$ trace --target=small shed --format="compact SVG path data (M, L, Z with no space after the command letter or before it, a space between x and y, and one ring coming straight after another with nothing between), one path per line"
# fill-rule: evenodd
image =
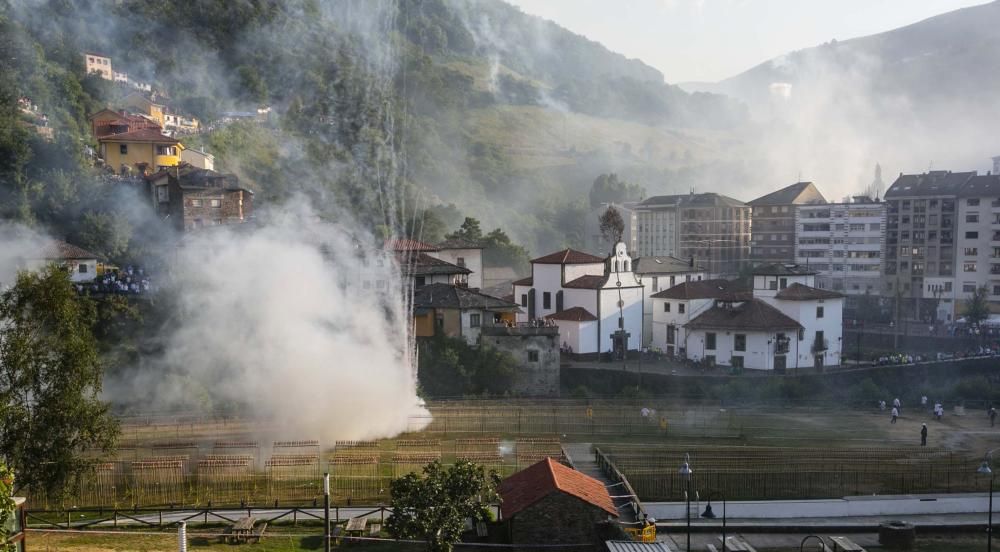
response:
M559 544L594 543L600 542L600 525L609 519L618 517L617 510L604 484L600 481L559 463L551 458L545 459L505 479L500 486L502 518L505 522L512 543Z

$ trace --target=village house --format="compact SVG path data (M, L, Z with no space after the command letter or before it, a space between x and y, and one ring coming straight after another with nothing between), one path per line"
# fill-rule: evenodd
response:
M90 52L83 52L85 71L87 75L95 73L105 80L113 81L113 74L111 61L110 57Z
M653 345L668 352L713 365L783 372L790 370L837 365L841 362L842 326L844 295L815 287L815 271L796 265L773 264L754 269L752 290L742 290L738 283L718 280L685 283L653 295L654 323Z
M111 135L120 134L146 129L160 129L156 121L146 116L131 114L125 111L116 111L109 109L103 109L87 117L91 125L91 130L95 139L100 139Z
M483 248L480 244L464 239L450 239L436 244L437 251L431 253L437 258L460 267L466 268L470 270L467 281L469 287L479 289L483 287L483 267L482 256Z
M166 170L162 170L148 177L150 200L158 215L171 221L180 232L206 226L243 223L252 216L254 192L241 186L237 176L198 168L185 164Z
M52 242L41 252L38 258L27 260L25 268L29 270L38 270L50 263L54 263L62 267L68 272L73 283L83 283L92 281L97 275L98 264L101 259L99 255L63 241L56 240Z
M634 271L644 286L644 300L643 311L644 315L643 328L644 346L649 346L652 340L653 310L651 296L659 291L669 289L682 282L699 281L707 277L707 271L702 267L695 264L693 258L686 261L672 256L646 256L634 260Z
M501 517L506 527L510 542L514 544L565 544L596 543L601 541L602 526L619 515L610 494L602 482L564 465L550 458L545 459L503 480L499 490L501 498Z
M442 251L437 247L415 240L407 238L393 238L384 242L384 249L394 253L403 275L404 281L415 290L426 285L439 283L469 287L469 278L472 273L471 269L464 266L460 266L441 258ZM458 256L452 256L456 261Z
M568 249L531 260L532 273L530 277L514 282L514 298L521 305L523 313L518 314L518 323L546 321L559 327L565 352L580 355L595 355L609 351L618 357L641 348L643 325L643 285L633 271L632 261L623 242L619 242L606 259Z
M201 169L214 170L214 166L215 156L200 149L190 148L186 148L181 151L181 162Z
M123 175L134 173L142 175L180 165L180 153L184 146L176 139L163 135L158 127L151 128L110 135L99 138L100 149L99 154L108 167Z
M161 128L165 128L166 124L166 108L164 105L157 103L145 95L137 91L133 91L126 96L122 101L123 105L147 116L154 120Z
M439 335L464 338L469 345L479 344L480 331L484 326L501 325L513 322L515 313L520 310L516 304L502 299L486 295L462 286L437 283L422 286L414 290L413 301L415 334L418 338Z

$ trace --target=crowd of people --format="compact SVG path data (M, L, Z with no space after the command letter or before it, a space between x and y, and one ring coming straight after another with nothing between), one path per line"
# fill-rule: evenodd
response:
M89 291L104 294L135 295L149 294L152 290L151 280L145 269L129 265L122 269L115 269L105 270L103 274L97 277L90 286L77 285L79 292Z
M925 394L920 400L922 410L927 411L939 422L943 421L944 415L944 405L939 401L935 401L931 407L928 397ZM902 409L901 400L897 397L893 399L890 412L890 424L895 424L901 415ZM990 427L995 427L998 412L996 408L991 405L989 405L986 411L990 423ZM921 432L921 446L926 446L928 430L926 423L922 423ZM888 407L886 400L880 400L878 406L881 411L886 411Z

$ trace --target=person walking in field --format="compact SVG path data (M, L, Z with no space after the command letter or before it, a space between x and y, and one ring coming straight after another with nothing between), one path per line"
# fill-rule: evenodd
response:
M926 425L925 422L922 426L920 434L921 434L921 446L926 446L927 442L927 438L928 430Z
M989 412L989 416L991 425L991 427L995 427L995 422L997 415L997 411L995 407L991 407Z
M891 424L895 424L897 422L897 418L899 414L898 409L898 408L894 406L891 411Z
M901 403L898 397L893 400L893 406L894 410L901 412Z
M921 398L921 407L925 409L928 404L928 399L926 395L923 395Z

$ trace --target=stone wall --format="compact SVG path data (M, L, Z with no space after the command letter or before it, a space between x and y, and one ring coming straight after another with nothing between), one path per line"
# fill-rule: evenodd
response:
M482 343L510 354L518 365L511 390L516 394L534 396L558 396L560 385L560 364L559 335L553 332L541 332L519 331L519 329L501 329L504 331L490 331L485 327L481 336ZM533 353L537 355L537 360L533 360Z
M601 538L600 524L608 519L609 514L604 510L582 500L559 491L555 491L531 506L517 513L509 522L511 540L513 544L529 543L538 544L577 544L598 542Z

